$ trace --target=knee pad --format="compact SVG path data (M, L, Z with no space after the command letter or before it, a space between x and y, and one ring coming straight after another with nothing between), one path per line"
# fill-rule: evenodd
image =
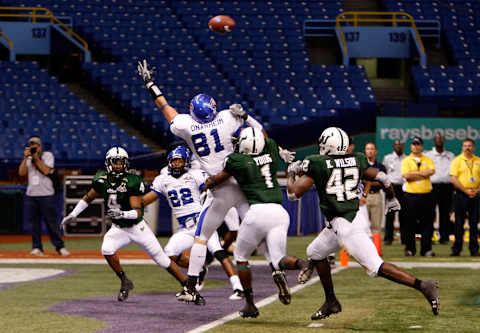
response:
M112 245L110 244L105 244L105 241L102 245L101 250L102 255L113 255L115 252Z
M217 260L221 263L224 259L229 257L228 252L224 250L220 250L216 252L215 251L214 255Z

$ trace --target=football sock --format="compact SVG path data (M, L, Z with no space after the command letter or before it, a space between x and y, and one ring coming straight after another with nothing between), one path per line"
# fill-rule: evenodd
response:
M198 277L202 269L205 262L206 254L207 250L207 246L203 244L195 243L194 244L191 249L190 260L188 271L188 275Z
M122 271L115 274L122 280L127 277L126 276L126 275L124 271Z
M229 278L233 291L234 290L243 290L243 288L242 286L239 278L238 275L234 275Z

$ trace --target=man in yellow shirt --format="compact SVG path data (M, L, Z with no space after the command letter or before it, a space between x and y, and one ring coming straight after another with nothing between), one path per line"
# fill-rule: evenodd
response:
M401 171L402 177L407 181L404 185L406 218L407 222L405 240L405 256L413 256L416 252L415 234L417 223L419 223L422 237L421 240L421 255L429 257L436 256L432 249L432 241L434 213L434 204L432 192L432 186L430 178L435 172L433 160L422 153L423 149L423 140L419 137L413 137L411 143L411 154L404 159L401 164Z
M480 256L479 252L478 235L479 206L480 176L480 157L474 156L475 144L473 140L468 138L462 141L462 153L453 160L450 170L451 181L455 189L454 205L455 217L455 241L451 249L451 256L459 256L463 246L464 223L467 211L469 217L470 235L469 248L472 256Z

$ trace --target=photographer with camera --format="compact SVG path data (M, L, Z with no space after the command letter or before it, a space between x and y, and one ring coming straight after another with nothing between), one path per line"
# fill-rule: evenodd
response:
M50 238L52 243L55 247L58 254L64 256L71 255L65 247L58 228L58 216L56 210L56 204L55 191L52 179L48 176L54 172L54 157L52 153L47 151L43 153L41 138L34 136L28 140L28 145L24 151L24 158L19 167L18 172L20 176L27 176L27 189L25 199L25 205L26 221L32 225L32 248L31 255L40 256L44 256L41 235L41 219L45 221Z

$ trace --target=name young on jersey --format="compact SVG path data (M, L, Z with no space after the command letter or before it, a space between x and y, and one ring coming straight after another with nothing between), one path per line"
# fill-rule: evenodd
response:
M257 166L259 166L271 163L273 162L272 158L269 153L261 156L255 157L253 159L255 162Z
M331 160L326 160L327 168L331 169L332 168L339 168L352 167L357 166L357 163L355 157L345 157L347 158L342 158Z

